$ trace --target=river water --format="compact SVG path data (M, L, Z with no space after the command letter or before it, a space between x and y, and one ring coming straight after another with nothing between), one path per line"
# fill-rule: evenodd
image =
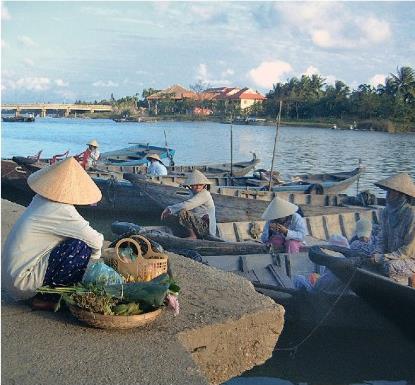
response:
M387 333L346 331L336 332L320 329L298 349L295 355L283 350L276 350L272 358L265 363L227 382L228 385L292 385L296 384L321 385L371 384L382 385L415 385L415 343L394 329ZM168 145L176 150L175 160L177 164L230 162L231 126L219 123L201 122L116 123L110 120L69 119L58 118L38 118L35 123L2 123L1 147L2 157L33 155L42 149L45 158L69 150L72 155L85 150L85 144L92 139L98 139L101 151L108 151L124 147L135 142L164 146L166 133ZM356 131L349 131L299 127L281 127L278 138L275 168L283 174L347 171L357 167L360 158L367 169L359 181L359 190L369 189L379 195L383 195L383 191L373 187L373 182L399 171L407 172L415 179L415 135ZM233 161L249 160L253 151L261 159L260 168L270 169L276 127L233 125ZM276 348L294 346L310 332L294 324L286 324ZM356 185L346 191L352 194L356 192Z
M133 142L148 143L161 146L165 144L165 131L168 145L176 150L175 161L180 164L230 162L231 154L230 148L231 126L225 124L206 122L117 123L110 120L49 118L39 118L33 123L2 123L2 157L34 154L43 148L43 156L47 157L70 150L71 154L79 153L86 148L85 143L94 138L98 140L102 152L124 147ZM347 171L357 167L360 159L367 168L359 183L359 189L369 189L381 196L382 191L373 186L373 182L399 171L405 171L415 178L415 134L393 134L374 132L295 127L280 127L274 170L278 170L284 175L298 173L313 173ZM275 135L275 126L257 126L233 125L233 161L239 161L251 159L251 152L255 152L261 160L258 168L270 169ZM348 193L355 193L357 187L353 187Z

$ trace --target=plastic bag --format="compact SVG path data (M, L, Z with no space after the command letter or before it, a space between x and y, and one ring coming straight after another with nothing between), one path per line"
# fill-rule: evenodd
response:
M107 265L103 262L100 261L95 263L88 266L83 277L82 283L88 284L92 284L104 286L115 284L122 284L124 281L121 275L111 267Z

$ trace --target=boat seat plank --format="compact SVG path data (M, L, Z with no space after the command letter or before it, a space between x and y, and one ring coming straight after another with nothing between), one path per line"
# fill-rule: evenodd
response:
M343 235L342 230L340 223L340 219L339 215L335 214L337 215L324 215L323 217L323 221L325 225L325 229L329 239L333 235L339 234L337 235Z
M340 218L340 221L342 229L342 233L349 241L353 236L355 231L356 223L356 216L354 212L349 212L351 213L343 213L339 214Z
M313 237L319 239L325 240L328 239L327 235L326 235L323 222L323 218L320 216L314 216L309 217L306 217L306 221L308 229L309 234Z

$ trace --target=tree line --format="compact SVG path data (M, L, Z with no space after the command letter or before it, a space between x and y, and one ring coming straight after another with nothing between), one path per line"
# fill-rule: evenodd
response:
M150 115L155 113L160 116L188 117L193 115L196 107L207 109L213 111L211 117L221 119L252 116L274 120L278 114L280 100L282 103L282 109L281 120L286 121L336 122L358 122L363 129L367 123L373 129L389 131L402 131L415 130L415 74L414 69L408 66L403 66L387 76L384 85L380 84L376 87L368 84L361 84L356 89L352 89L342 81L336 80L334 85L327 84L325 78L316 74L309 76L304 74L299 78L293 77L284 82L275 83L270 91L266 95L266 100L243 110L235 101L223 100L210 100L203 97L203 92L210 87L199 82L188 87L196 93L196 99L175 100L167 95L157 101L157 110L149 108L147 97L159 91L152 88L144 89L141 96L137 93L133 96L127 96L117 100L113 96L108 100L94 101L98 104L110 104L114 106L114 110L117 115L126 116L134 115L146 110Z

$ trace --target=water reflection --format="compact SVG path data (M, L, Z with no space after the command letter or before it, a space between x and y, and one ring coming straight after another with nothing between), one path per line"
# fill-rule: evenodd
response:
M275 351L272 358L261 366L255 367L241 376L225 383L226 385L287 384L330 385L363 384L396 385L412 385L415 380L415 368L413 364L415 357L415 342L409 340L396 329L391 329L386 332L356 331L346 330L336 331L321 328L312 338L299 348L294 356L288 351ZM277 344L277 348L293 346L308 334L309 330L302 329L297 325L287 324Z

